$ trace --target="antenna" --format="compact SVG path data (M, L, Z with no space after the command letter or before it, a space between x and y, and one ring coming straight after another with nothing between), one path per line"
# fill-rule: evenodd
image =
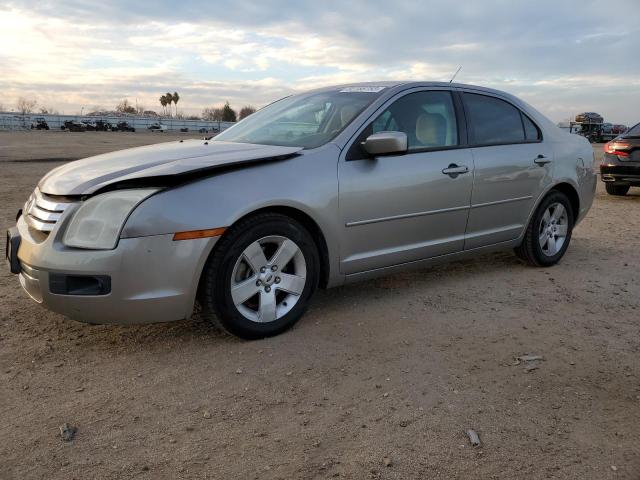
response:
M450 80L449 83L452 83L455 78L462 68L462 65L458 67L458 68Z

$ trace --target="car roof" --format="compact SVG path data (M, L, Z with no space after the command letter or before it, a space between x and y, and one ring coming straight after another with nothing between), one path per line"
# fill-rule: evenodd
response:
M468 84L444 82L438 81L418 81L414 80L408 81L397 80L395 81L380 81L362 82L334 85L318 88L310 91L317 92L328 91L347 88L370 87L383 87L396 90L402 89L402 90L415 87L443 87L462 88L469 89L502 95L513 96L506 92L486 87Z

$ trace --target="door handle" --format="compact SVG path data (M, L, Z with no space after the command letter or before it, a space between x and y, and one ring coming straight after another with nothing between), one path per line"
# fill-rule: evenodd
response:
M540 166L543 166L551 162L551 159L541 154L534 159L534 163L535 163Z
M452 178L456 178L457 176L461 174L468 173L470 169L466 166L459 166L453 163L448 166L448 167L443 169L441 173L448 175Z

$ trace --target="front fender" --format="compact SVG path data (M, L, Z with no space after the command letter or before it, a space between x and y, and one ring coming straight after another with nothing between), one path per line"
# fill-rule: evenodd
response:
M124 226L121 237L125 238L227 227L253 212L271 207L286 207L296 209L311 218L318 226L324 235L329 255L331 285L339 283L339 279L334 277L338 269L338 244L339 232L337 162L339 150L333 145L329 144L306 153L286 162L274 162L254 165L201 179L163 191L147 199L134 210Z

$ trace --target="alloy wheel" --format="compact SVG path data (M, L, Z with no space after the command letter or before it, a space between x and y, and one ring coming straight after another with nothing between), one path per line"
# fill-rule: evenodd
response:
M306 285L307 269L306 261L300 247L293 241L283 236L267 236L256 241L247 246L237 260L234 266L231 278L231 296L234 304L240 313L249 320L262 323L276 321L288 313L298 301Z
M540 222L539 235L539 244L544 255L551 257L557 254L562 248L566 240L568 231L568 215L564 206L560 203L552 203L546 210Z

